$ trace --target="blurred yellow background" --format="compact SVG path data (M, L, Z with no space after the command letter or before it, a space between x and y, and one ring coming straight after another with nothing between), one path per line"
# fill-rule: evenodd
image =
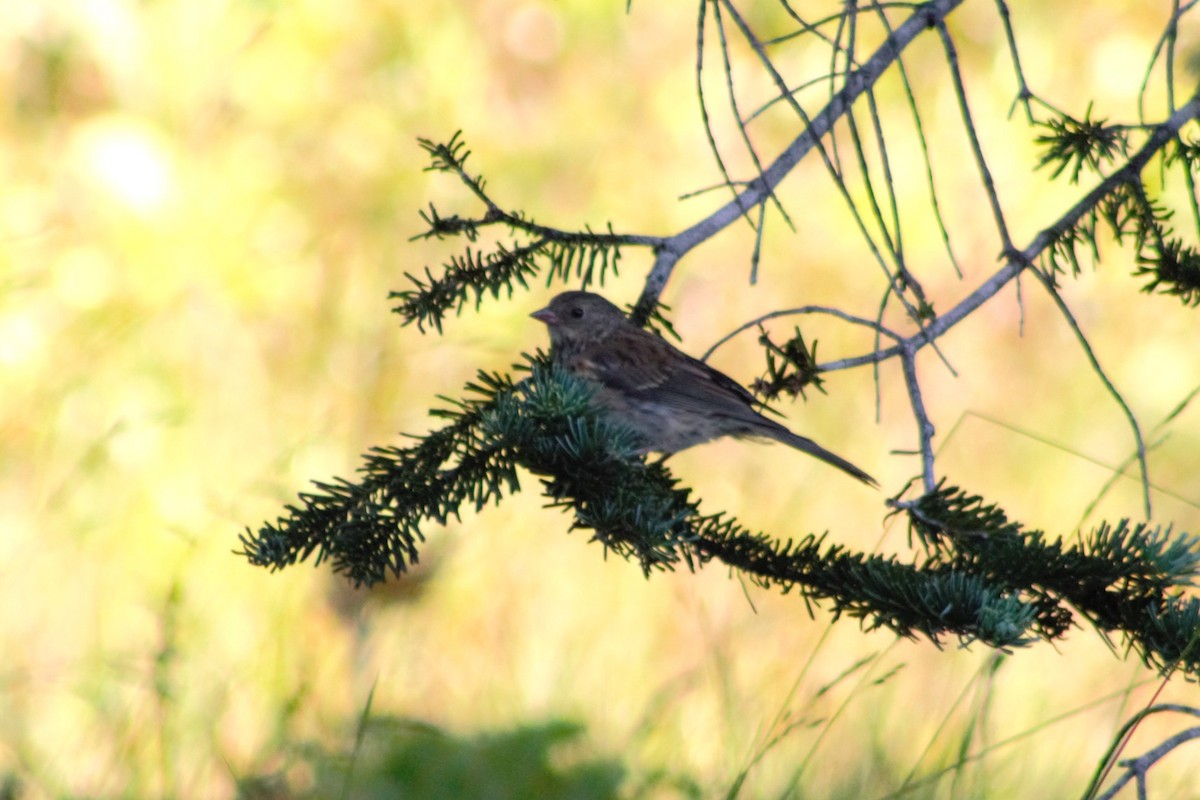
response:
M617 763L624 797L722 796L747 769L741 797L874 797L990 746L986 756L912 796L1077 796L1118 725L1157 689L1153 674L1087 629L999 660L984 647L939 649L808 613L802 599L747 587L718 567L645 579L635 565L605 558L525 481L526 492L428 535L419 573L369 596L309 563L273 575L234 555L239 532L273 518L313 480L353 476L361 452L437 425L425 413L483 368L504 369L546 338L528 315L558 289L541 287L447 322L442 337L399 326L386 294L458 250L460 242L410 242L430 201L445 213L479 213L456 179L425 172L417 135L444 141L460 128L497 201L549 225L669 235L725 201L717 191L679 202L677 196L718 182L694 95L695 8L656 2L485 0L457 3L211 0L37 0L0 7L0 353L0 797L292 797L320 791L322 759L350 753L372 688L371 715L417 721L462 738L570 719L584 727L554 764ZM1012 287L941 342L957 379L927 351L920 362L945 476L1001 505L1025 524L1069 537L1133 439L1051 303L1029 282L1021 308ZM913 427L897 365L883 367L880 421L869 369L829 375L827 393L784 408L794 426L881 478L879 495L785 448L724 441L677 456L671 466L714 509L784 538L829 529L831 541L911 557L905 531L884 520L883 500L916 472ZM757 287L747 286L752 233L732 228L681 263L665 295L687 351L699 354L732 327L772 308L816 302L872 317L884 284L817 158L798 167L782 195L798 231L770 227ZM1097 116L1133 122L1138 88L1169 3L1013 3L1025 69L1037 92L1079 116L1094 98ZM957 280L933 228L908 121L894 128L908 258L942 311L997 268L998 247L932 35L907 54L935 155L939 190L965 280ZM1105 366L1148 431L1200 383L1195 316L1170 298L1136 296L1129 253L1105 247L1112 260L1063 286ZM1019 244L1026 242L1087 189L1029 174L1039 155L1021 115L1006 116L1016 90L993 4L973 3L953 17L980 131ZM1151 455L1156 520L1200 529L1200 411L1189 406ZM827 320L802 321L824 360L866 352L870 337ZM713 362L748 384L763 368L752 334L720 349ZM620 304L634 301L651 258L629 249L606 293ZM1182 753L1152 773L1157 797L1200 796ZM1087 522L1142 516L1137 482L1120 480ZM755 129L767 159L795 134L784 114ZM1156 720L1132 742L1132 756L1175 729ZM734 65L764 100L771 90L748 58ZM716 133L737 169L737 131L717 118ZM1195 701L1194 688L1173 682L1159 700ZM883 107L904 117L894 81L883 84ZM717 72L708 99L722 108Z

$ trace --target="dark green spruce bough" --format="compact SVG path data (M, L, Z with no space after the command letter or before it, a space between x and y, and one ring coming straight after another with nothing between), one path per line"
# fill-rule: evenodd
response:
M320 483L273 523L241 535L242 553L252 564L278 569L315 556L358 585L377 583L417 563L426 523L445 524L466 503L478 510L520 489L518 466L538 476L552 504L574 513L573 529L586 529L609 550L638 561L646 574L683 563L691 570L713 558L737 569L760 586L800 591L811 613L813 602L830 604L835 618L848 614L868 628L885 627L909 638L921 634L938 644L948 635L1005 649L1063 637L1080 614L1108 639L1114 632L1148 664L1163 673L1177 669L1194 678L1200 676L1200 599L1182 595L1198 573L1200 538L1141 524L1101 525L1076 545L1048 541L1040 531L1025 531L995 506L947 485L914 501L894 504L905 513L923 553L910 564L891 556L856 553L813 534L785 542L750 532L722 513L705 514L664 465L632 456L638 445L632 433L597 416L589 406L589 386L550 366L541 353L517 368L529 374L522 380L482 372L453 407L432 412L449 423L408 448L373 448L357 480Z

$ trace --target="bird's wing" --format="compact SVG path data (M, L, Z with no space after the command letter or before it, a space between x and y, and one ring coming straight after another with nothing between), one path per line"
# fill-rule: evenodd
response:
M742 386L714 368L683 353L661 338L640 330L624 330L606 340L603 347L592 348L580 354L579 371L606 386L634 398L668 403L682 410L725 415L737 418L758 417L754 410L755 398Z

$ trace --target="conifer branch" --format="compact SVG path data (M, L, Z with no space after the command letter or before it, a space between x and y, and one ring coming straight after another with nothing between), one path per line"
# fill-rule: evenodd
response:
M1027 531L1008 519L1002 509L953 487L940 486L914 501L894 501L891 506L909 513L910 530L927 549L931 562L987 578L999 587L1018 592L1041 611L1048 639L1065 634L1073 620L1073 608L1104 635L1120 632L1146 663L1164 672L1177 667L1192 675L1200 674L1200 643L1190 644L1200 636L1200 598L1184 598L1179 592L1195 585L1200 569L1200 537L1123 519L1115 525L1102 523L1076 545L1048 541L1041 531Z
M241 553L253 564L279 570L315 555L357 584L373 584L416 564L427 527L457 518L464 504L479 510L520 489L520 469L537 476L551 504L573 514L572 529L588 530L605 549L638 563L646 575L683 564L691 570L715 558L761 586L800 591L807 603L828 604L835 618L844 615L910 637L919 635L940 644L947 635L1004 649L1062 637L1072 625L1074 608L1103 633L1120 632L1149 665L1200 675L1200 656L1187 645L1200 631L1200 601L1186 601L1171 593L1193 583L1200 560L1200 539L1142 525L1102 526L1079 547L1047 543L1040 532L1025 533L998 509L956 489L939 488L915 501L893 503L909 514L911 528L926 548L926 557L907 564L896 557L855 553L812 534L785 540L747 530L731 516L707 513L661 462L649 464L637 456L636 436L592 407L590 387L537 355L519 367L525 379L483 372L465 389L468 397L434 413L449 423L408 448L379 448L368 455L361 480L320 483L283 517L241 536Z
M275 521L242 533L240 552L253 564L276 570L312 558L361 585L402 574L417 561L430 525L444 525L465 507L481 510L520 489L523 475L537 476L545 496L606 549L637 563L645 574L719 561L761 586L799 593L808 603L902 635L1010 648L1062 638L1081 619L1107 638L1117 638L1159 672L1200 676L1200 601L1184 592L1196 582L1200 550L1197 537L1144 523L1103 523L1071 544L1011 522L1000 507L938 481L934 459L934 425L924 403L916 356L1030 269L1079 332L1056 286L1060 275L1079 273L1082 260L1099 258L1101 236L1132 240L1145 290L1173 295L1189 306L1200 306L1200 255L1172 228L1172 215L1148 190L1141 175L1155 157L1184 171L1191 192L1200 146L1183 140L1182 128L1200 116L1200 93L1177 106L1172 88L1166 118L1159 124L1115 125L1087 111L1073 118L1034 93L1025 79L1006 2L997 2L1018 84L1015 103L1037 129L1042 168L1073 183L1095 176L1093 188L1021 249L1014 243L967 99L966 84L947 17L963 0L936 0L918 5L894 28L883 5L871 8L887 38L867 60L858 60L857 6L814 26L795 16L802 34L817 37L831 48L828 103L810 117L795 97L809 82L788 82L766 51L775 42L759 39L732 1L712 3L735 123L754 170L754 180L736 180L727 172L701 99L707 133L731 202L671 237L549 227L501 204L466 163L470 154L458 132L443 144L421 139L431 170L457 177L483 211L474 216L447 215L432 205L420 214L426 228L415 239L465 239L464 249L392 294L404 322L439 330L448 313L528 287L534 278L588 286L616 271L622 247L650 247L656 257L632 317L672 332L657 303L680 258L740 218L756 227L751 274L756 274L768 202L779 212L778 187L807 153L817 151L886 279L875 319L820 305L773 312L743 325L713 346L772 317L821 313L873 331L872 352L822 363L800 332L781 344L761 332L767 369L755 388L767 398L818 386L823 372L899 359L916 426L924 492L916 499L891 501L894 511L905 513L919 548L907 556L857 553L811 533L784 539L746 529L734 517L702 511L699 500L660 463L645 463L631 432L596 412L588 386L550 367L544 355L529 357L513 376L481 372L460 399L433 413L447 423L410 446L371 449L357 479L319 483ZM940 314L905 261L900 206L873 87L921 32L933 29L939 37L975 167L994 216L1003 264ZM770 162L760 158L747 127L766 106L748 115L736 94L728 34L736 30L778 92L769 104L784 103L800 121L798 135ZM873 178L852 105L866 100L884 174ZM905 73L937 220L952 260L949 235L940 215L919 114ZM847 190L846 169L858 165L871 212L863 216ZM1086 355L1126 412L1134 429L1145 476L1144 449L1136 418L1104 375L1081 332ZM848 127L855 160L841 156L832 129L841 120ZM910 330L885 322L885 312L899 302ZM826 22L846 23L834 38L818 30ZM701 35L709 5L701 3Z
M465 163L470 155L459 131L442 144L425 138L417 140L431 160L426 170L456 175L485 209L480 217L443 216L434 205L419 213L427 228L411 239L464 237L469 243L461 255L452 256L443 266L439 276L426 266L423 278L406 272L412 288L392 292L389 298L400 301L394 310L406 324L415 323L422 332L427 325L440 332L444 318L452 311L459 313L469 300L478 308L487 294L496 299L505 291L510 298L516 286L527 289L529 280L544 274L547 282L577 280L584 286L597 282L602 284L610 269L615 275L623 246L660 247L663 240L659 237L614 232L596 233L588 227L581 231L571 231L538 224L521 213L506 211L488 193L484 179L468 170ZM508 244L498 242L488 249L472 248L482 229L498 225L515 238Z

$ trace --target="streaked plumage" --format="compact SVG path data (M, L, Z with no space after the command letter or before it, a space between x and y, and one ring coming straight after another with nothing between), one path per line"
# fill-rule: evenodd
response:
M555 297L548 306L531 315L549 327L552 359L566 370L595 384L597 403L637 433L645 443L644 450L670 454L722 436L770 438L803 451L838 468L869 485L877 485L872 477L851 463L755 411L755 399L745 388L714 368L679 351L667 341L632 324L616 306L597 294L570 290Z

